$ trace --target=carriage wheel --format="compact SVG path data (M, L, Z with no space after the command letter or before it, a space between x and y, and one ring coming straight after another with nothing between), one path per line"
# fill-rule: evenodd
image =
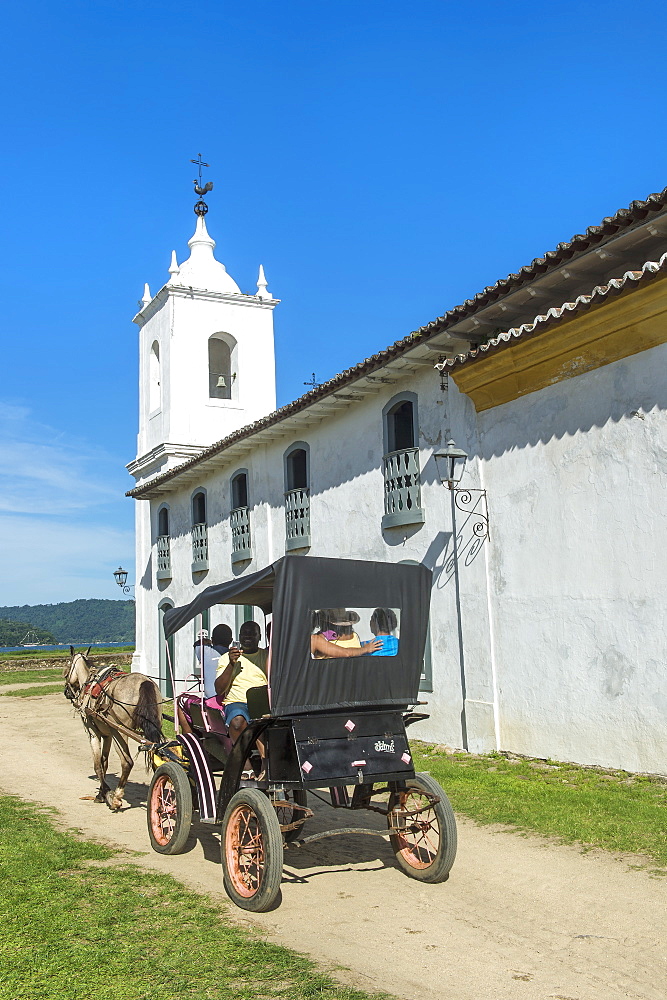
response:
M278 819L274 808L265 794L256 788L241 788L231 799L224 815L222 828L221 851L224 886L228 895L239 907L256 912L264 912L273 908L279 900L283 861L283 840Z
M285 806L274 806L275 811L280 825L287 825L302 820L298 828L282 832L283 839L287 843L291 842L301 836L302 831L306 820L304 813L300 810ZM284 789L283 799L287 801L292 801L297 805L307 807L307 792L303 789L298 789L290 790Z
M181 766L171 762L160 764L154 773L148 793L147 822L151 845L156 852L167 855L182 853L189 836L192 820L192 792L186 772Z
M419 773L406 782L406 789L392 792L389 804L388 825L396 831L389 836L398 864L407 875L424 882L433 883L445 881L454 862L457 846L457 835L456 822L450 802L440 785L427 774ZM436 797L440 800L434 803L432 797Z

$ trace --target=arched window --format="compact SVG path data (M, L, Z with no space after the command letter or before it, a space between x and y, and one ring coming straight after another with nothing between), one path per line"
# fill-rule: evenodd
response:
M208 343L209 397L219 399L228 399L236 398L236 341L230 335L221 333L211 336Z
M171 579L172 575L171 567L170 550L169 509L167 505L162 505L158 511L157 540L157 580Z
M153 412L161 407L161 380L160 347L157 339L151 346L149 362L149 412Z
M235 509L244 507L248 508L248 475L246 471L241 471L233 477L231 482L232 502L232 508Z
M174 654L174 638L173 633L167 640L165 637L163 620L165 611L174 607L173 602L165 600L158 605L158 635L159 647L158 654L159 684L160 690L166 698L171 698L173 694L173 684L172 680L175 671Z
M304 489L308 489L308 458L307 451L302 447L296 446L285 455L285 464L286 490Z
M231 562L235 564L252 558L252 548L250 518L248 484L248 470L240 470L231 478L231 499L232 509L230 513L230 522L232 538L232 547Z
M411 399L403 399L391 406L385 416L387 448L388 453L416 447L417 443L416 437L415 414L416 407Z
M200 572L208 569L207 507L206 490L200 489L195 492L192 497L192 572Z
M166 505L160 508L158 515L158 536L169 536L169 509Z
M202 524L206 524L206 495L204 491L200 490L193 495L192 502L192 519L193 525Z
M304 442L295 442L284 454L286 537L286 550L310 547L309 446Z
M383 409L383 433L385 454L383 461L384 483L384 514L381 527L388 528L423 523L425 519L421 503L421 494L417 395L411 392L403 392L391 399Z

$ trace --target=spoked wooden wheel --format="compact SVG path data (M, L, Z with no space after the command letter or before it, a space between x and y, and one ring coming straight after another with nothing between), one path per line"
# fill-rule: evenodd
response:
M425 882L434 883L445 881L455 860L457 845L457 833L455 817L450 802L440 785L427 774L419 773L406 782L407 788L392 793L389 804L388 823L391 831L390 840L398 863L404 872L411 877Z
M239 907L256 912L262 912L272 909L279 900L283 861L283 840L275 810L266 795L257 788L241 788L231 799L225 813L222 829L221 850L224 886L228 895Z
M305 814L302 810L293 808L290 804L290 806L274 806L275 811L278 819L279 825L283 826L300 821L299 826L294 829L281 832L284 840L288 843L300 837L306 820ZM303 789L299 789L289 790L285 789L284 792L283 800L290 803L293 801L295 805L307 807L307 792Z
M156 852L169 855L182 852L189 836L192 822L192 792L186 772L180 765L168 762L159 766L154 773L148 793L147 823L151 845Z

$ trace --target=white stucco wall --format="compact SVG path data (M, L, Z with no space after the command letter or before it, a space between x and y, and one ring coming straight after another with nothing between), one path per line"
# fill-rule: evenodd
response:
M249 574L285 552L283 453L295 439L310 444L312 555L425 562L434 572L431 617L433 693L426 695L432 718L412 730L413 735L479 751L499 749L639 770L667 772L665 648L663 559L666 521L659 494L667 456L665 348L658 348L560 383L479 415L453 383L444 398L430 369L409 377L336 415L263 447L165 497L171 512L173 578L157 587L154 560L145 546L138 564L138 621L141 670L156 673L158 602L166 596L177 606L190 601L198 589L232 576L229 479L238 468L249 469L253 560L242 569ZM382 532L382 408L393 395L407 389L418 394L424 524ZM470 457L462 486L487 489L491 540L476 544L470 518L452 507L452 495L438 482L431 453L444 442L446 426ZM210 571L194 580L191 571L190 498L197 485L208 489ZM180 676L190 671L193 634L187 627L177 635L176 664ZM458 540L458 560L453 560L453 522ZM152 500L153 540L158 502Z
M230 295L166 286L161 295L163 302L157 301L140 333L140 426L137 455L141 456L165 442L206 446L276 409L273 319L274 301L246 295ZM209 374L208 343L211 335L225 333L236 341L234 369L237 377L232 386L232 399L209 398ZM149 389L152 345L156 341L160 344L161 406L151 411Z
M478 415L479 447L492 518L492 543L488 549L500 702L500 738L503 749L645 771L667 771L667 643L665 627L665 548L667 541L667 516L662 498L667 470L666 380L667 347L661 346L558 384Z

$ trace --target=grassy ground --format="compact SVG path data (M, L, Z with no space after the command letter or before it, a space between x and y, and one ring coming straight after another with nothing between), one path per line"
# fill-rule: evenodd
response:
M49 669L41 670L24 670L8 671L0 673L0 688L4 685L17 684L30 682L37 683L50 681L51 682L62 681L62 671L57 669Z
M231 926L225 911L184 888L169 876L147 873L130 864L103 864L114 857L111 850L57 831L43 812L12 797L0 798L0 871L4 890L0 896L0 1000L80 1000L93 996L111 1000L274 1000L368 1000L368 994L336 984L308 960L284 948L257 940L248 930Z
M65 659L70 656L69 646L65 649L54 649L50 650L38 649L26 649L18 651L0 653L0 671L4 661L11 662L17 660L40 660ZM125 654L134 652L134 645L106 647L91 647L91 656L103 655L108 656L115 654ZM85 653L89 647L85 646L75 646L75 651Z
M455 810L483 824L497 823L557 838L564 842L646 855L662 866L667 866L667 783L665 779L620 771L585 768L572 764L518 758L497 754L480 756L461 753L448 754L427 744L413 743L415 769L428 772L442 784Z

